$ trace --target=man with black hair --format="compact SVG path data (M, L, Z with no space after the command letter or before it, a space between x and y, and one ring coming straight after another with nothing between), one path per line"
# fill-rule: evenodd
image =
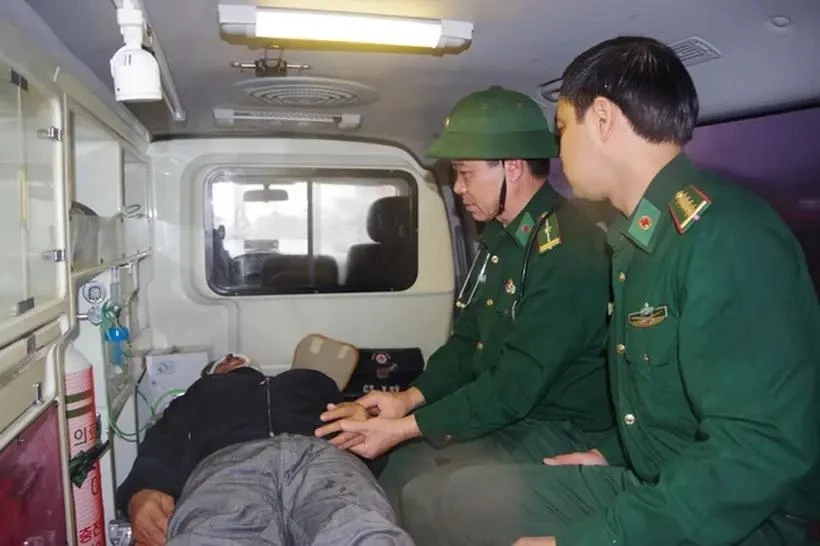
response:
M338 420L317 431L321 435L344 430L333 443L366 457L378 456L400 443L405 443L390 454L381 481L408 530L416 527L414 521L431 519L429 498L445 476L463 466L483 462L538 462L544 454L589 448L614 425L606 381L605 342L609 298L608 263L603 233L546 182L550 158L558 154L556 143L541 109L529 96L495 85L462 98L447 117L442 135L428 149L429 156L451 160L456 174L454 190L476 221L487 222L482 234L482 247L457 302L461 310L449 340L430 357L426 369L410 389L400 393L371 393L357 401L380 416L366 421ZM327 413L322 419L331 420L346 417L344 408Z
M442 532L444 544L507 545L523 535L516 545L573 546L687 544L798 545L817 544L820 515L820 377L817 338L820 327L818 302L799 243L772 209L750 193L696 168L681 149L693 133L698 113L698 97L688 71L670 48L651 38L623 37L600 43L577 57L566 69L556 114L564 171L577 196L608 201L621 213L607 232L613 252L612 283L615 301L610 333L609 370L618 428L595 449L549 457L543 466L469 468L451 476L431 508L442 518L430 537Z
M116 506L129 519L137 546L222 546L226 545L361 546L412 546L412 539L396 525L395 515L375 476L383 466L383 461L362 461L311 435L326 407L343 401L338 384L328 375L315 369L292 369L272 377L266 376L241 355L228 355L206 367L201 378L171 404L148 431L130 473L117 490ZM356 418L367 419L363 407Z

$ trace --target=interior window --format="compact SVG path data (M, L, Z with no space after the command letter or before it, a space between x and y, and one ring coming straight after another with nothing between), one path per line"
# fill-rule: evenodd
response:
M412 177L392 171L328 172L313 170L309 173L241 170L233 172L221 170L207 177L206 264L209 284L215 292L225 295L261 295L294 293L373 292L405 290L414 283L417 273L417 242L415 188Z

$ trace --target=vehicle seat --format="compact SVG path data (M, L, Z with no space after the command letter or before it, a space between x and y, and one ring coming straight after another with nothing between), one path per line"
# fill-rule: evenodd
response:
M375 242L354 245L349 249L347 260L348 271L346 284L348 288L359 291L378 291L403 290L412 286L417 274L417 259L416 236L412 214L412 200L408 197L387 197L375 201L368 212L367 223L368 236Z
M338 263L330 256L320 255L313 258L314 275L311 280L310 267L310 258L306 255L291 255L283 254L268 257L263 264L261 274L262 286L278 291L311 290L330 290L338 288L339 280Z
M220 286L228 286L232 283L231 266L232 259L230 255L224 247L225 229L222 224L216 229L212 230L213 241L212 242L213 247L212 262L212 279L214 283Z

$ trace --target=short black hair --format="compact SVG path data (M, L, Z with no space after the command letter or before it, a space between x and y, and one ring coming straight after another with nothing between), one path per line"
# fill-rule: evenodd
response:
M621 109L637 134L653 143L673 142L682 146L691 139L698 116L699 106L697 93L692 78L680 59L670 47L652 38L637 36L622 36L599 43L576 57L565 70L559 97L572 105L578 118L582 118L598 96L609 99Z
M541 159L526 159L524 160L527 164L532 175L536 178L546 178L550 171L550 158L543 158ZM502 160L487 160L487 163L494 166L499 164Z

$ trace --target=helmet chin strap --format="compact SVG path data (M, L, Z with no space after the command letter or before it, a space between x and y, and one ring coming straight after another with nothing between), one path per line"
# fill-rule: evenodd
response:
M505 210L507 187L506 175L504 171L505 162L502 159L501 163L503 175L502 184L500 189L498 205L494 218L496 218L502 214Z

